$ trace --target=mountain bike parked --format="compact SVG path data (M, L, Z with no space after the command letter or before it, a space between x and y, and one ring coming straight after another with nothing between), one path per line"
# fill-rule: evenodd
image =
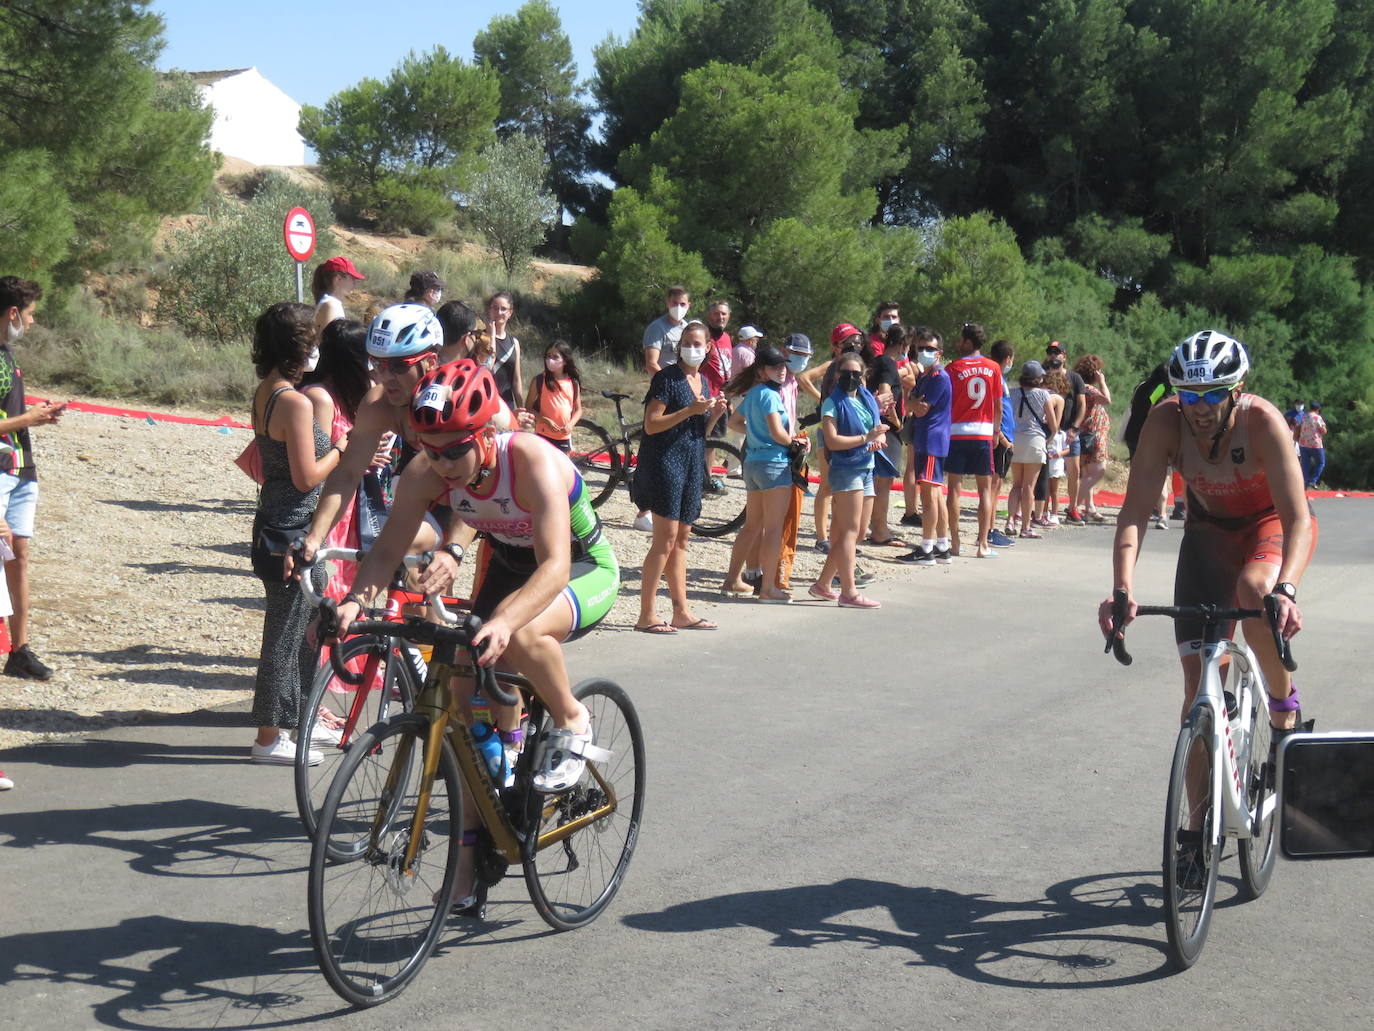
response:
M524 677L479 666L472 642L482 622L470 614L458 626L440 600L430 600L443 625L408 616L400 620L359 620L346 629L349 635L370 635L433 647L425 686L413 712L394 715L359 736L344 758L325 798L309 862L308 903L312 942L326 979L340 996L357 1007L371 1006L396 996L419 972L435 946L450 911L464 845L473 847L473 899L462 909L463 914L482 919L488 889L502 879L510 864L521 864L528 892L541 918L557 930L574 929L595 920L617 892L636 846L644 800L644 743L636 711L623 689L605 679L584 680L572 693L590 712L596 743L580 747L586 770L575 786L554 795L536 791L532 783L552 721ZM450 690L452 676L474 678L482 698L521 707L528 743L515 762L512 786L494 775L460 715L464 699ZM483 828L464 833L464 787L476 808ZM322 633L333 635L331 600L322 604Z
M620 434L618 441L599 424L585 417L574 426L571 439L571 457L581 475L594 507L599 507L621 482L630 490L634 473L635 455L643 436L643 422L626 419L621 403L630 399L630 395L603 390L600 395L614 403ZM741 451L729 442L713 439L707 445L717 454L720 465L707 471L708 481L704 486L701 513L692 527L693 532L701 536L719 537L737 530L743 523L745 516L746 492L740 471L743 459ZM712 478L721 485L715 487Z
M1237 839L1243 899L1257 899L1267 888L1276 859L1274 763L1267 703L1269 696L1259 663L1246 643L1221 639L1221 627L1231 621L1267 616L1280 658L1289 671L1297 669L1287 641L1277 632L1275 599L1269 595L1262 611L1205 604L1193 606L1139 606L1136 614L1203 620L1202 675L1196 698L1178 736L1169 783L1163 846L1164 897L1170 957L1179 970L1189 968L1200 956L1209 928L1223 846L1227 837ZM1118 630L1124 625L1128 593L1118 589L1113 596L1112 629L1106 646L1124 666L1132 663Z

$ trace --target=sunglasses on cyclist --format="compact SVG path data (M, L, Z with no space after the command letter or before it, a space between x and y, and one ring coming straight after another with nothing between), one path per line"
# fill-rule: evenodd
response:
M475 437L469 437L463 440L455 442L441 449L435 449L423 444L422 449L431 460L455 461L460 459L471 451L475 444Z
M385 373L396 376L404 375L408 370L421 362L430 352L422 352L413 356L384 358L369 357L368 362L369 371Z
M1177 391L1180 401L1187 405L1196 405L1202 403L1213 405L1221 403L1231 393L1234 388L1215 388L1205 392L1195 392L1181 389Z

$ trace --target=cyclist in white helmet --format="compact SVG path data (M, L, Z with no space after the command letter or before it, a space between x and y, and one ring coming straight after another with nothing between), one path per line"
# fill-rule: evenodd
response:
M419 379L439 365L438 351L444 343L441 325L432 310L423 304L403 303L385 308L372 322L365 342L374 384L360 403L346 452L325 482L304 546L304 558L310 560L341 515L369 467L392 465L396 476L403 475L405 467L418 451L408 417L410 398ZM412 550L418 552L433 549L441 540L439 524L431 520L421 525Z
M1181 474L1188 492L1187 516L1179 552L1174 597L1175 605L1214 604L1261 609L1265 595L1277 598L1279 632L1288 639L1303 627L1296 593L1315 546L1318 528L1305 498L1301 471L1292 447L1292 435L1279 411L1268 401L1242 391L1250 360L1241 343L1215 330L1203 330L1180 343L1167 364L1167 375L1176 393L1153 407L1141 431L1115 533L1112 587L1131 593L1133 572L1149 518L1171 466ZM1271 694L1269 705L1275 743L1302 723L1297 691L1278 656L1265 619L1246 621L1241 628L1262 669ZM1195 621L1175 620L1184 677L1184 718L1200 682L1202 628ZM1104 635L1110 633L1111 597L1100 606L1099 619ZM1126 620L1134 619L1136 602L1130 599Z

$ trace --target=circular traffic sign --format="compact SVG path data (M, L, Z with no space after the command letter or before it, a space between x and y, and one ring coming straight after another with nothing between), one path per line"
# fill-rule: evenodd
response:
M315 225L312 218L306 209L296 206L287 213L284 225L284 240L287 251L296 261L303 262L309 259L314 252L316 241Z

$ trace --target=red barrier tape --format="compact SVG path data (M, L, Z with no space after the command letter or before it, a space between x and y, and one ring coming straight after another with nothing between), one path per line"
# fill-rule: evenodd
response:
M140 418L155 422L163 422L179 424L252 429L250 425L235 421L226 415L214 420L134 409L114 407L78 401L69 401L67 410L96 414L132 418ZM26 396L26 403L31 406L47 400L33 396Z

